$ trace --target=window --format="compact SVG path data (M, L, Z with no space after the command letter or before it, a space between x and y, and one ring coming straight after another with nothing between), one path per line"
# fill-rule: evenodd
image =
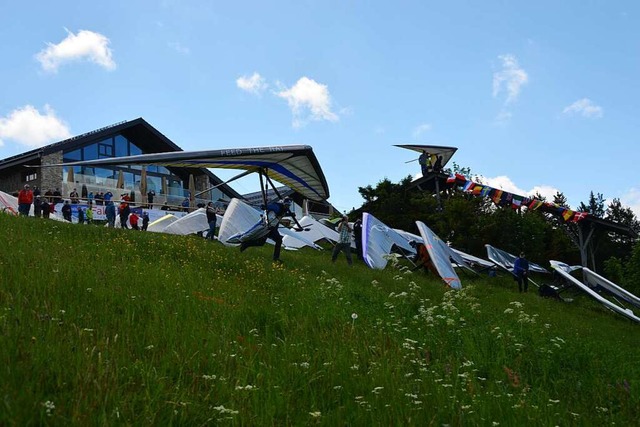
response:
M129 146L130 151L130 155L138 155L142 154L142 150L132 143L130 143Z
M97 146L99 147L98 151L99 157L113 157L113 145L109 145L101 143Z
M128 140L122 136L120 135L119 135L115 137L115 156L118 157L122 157L127 156L129 155L128 146Z
M84 156L83 160L93 160L98 158L98 144L92 144L85 146L83 149L83 154Z
M82 154L80 149L79 149L68 152L65 152L63 155L64 160L67 161L72 161L76 160L78 161L83 160L82 158Z
M37 172L29 172L23 176L23 180L27 182L33 181L37 179Z

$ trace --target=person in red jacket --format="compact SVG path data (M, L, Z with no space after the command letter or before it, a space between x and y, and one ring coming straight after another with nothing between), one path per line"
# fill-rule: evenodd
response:
M19 191L18 198L18 211L20 215L24 216L28 216L31 206L33 202L33 193L30 188L29 184L25 184L23 189Z
M138 222L139 218L137 214L134 212L132 212L129 217L129 222L133 230L139 230Z

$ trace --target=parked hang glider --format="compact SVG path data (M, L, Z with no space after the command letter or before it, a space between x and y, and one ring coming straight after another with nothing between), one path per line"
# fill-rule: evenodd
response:
M167 214L150 223L148 226L147 231L156 232L163 232L165 228L179 219L176 216L171 214ZM116 224L116 228L119 227L120 222L119 221L119 215L117 215L115 223Z
M572 272L582 270L582 277L585 284L597 292L602 291L613 297L624 301L640 309L640 298L618 285L587 268L577 265L573 267L561 262L552 260L549 262L556 272L560 269L570 274Z
M163 231L165 233L181 235L185 235L194 234L208 230L209 230L209 225L207 219L206 208L200 208L178 219L167 226ZM216 214L217 219L217 223L221 223L222 219L222 216Z
M640 322L640 318L636 316L632 310L620 306L608 300L601 295L589 286L586 285L574 277L570 274L571 268L566 264L556 261L551 261L552 268L562 277L570 283L586 293L607 308L636 322Z
M370 268L379 269L384 269L388 261L387 257L392 251L394 246L407 253L411 254L415 254L415 250L407 239L403 238L400 234L370 214L365 212L362 218L362 245L365 262Z
M296 237L301 236L314 243L320 240L325 239L333 243L337 243L339 240L339 234L334 230L324 225L310 216L304 216L299 220L299 224L305 229L301 232L297 232ZM283 237L283 246L290 248L300 248L306 245L299 239L288 235Z
M513 274L514 263L517 258L516 256L507 252L494 247L486 243L485 247L487 251L487 256L489 260L493 262L498 266ZM537 273L545 273L549 274L550 272L544 268L534 263L529 262L529 271Z
M459 289L462 287L461 282L451 262L453 251L431 230L422 221L416 221L416 225L424 242L432 262L442 279L448 286L454 289ZM466 267L465 263L460 257L459 262Z
M442 156L442 167L444 167L447 163L450 160L457 150L457 148L455 147L436 146L430 145L415 145L406 144L402 145L394 145L397 147L415 151L419 153L426 152L432 155Z

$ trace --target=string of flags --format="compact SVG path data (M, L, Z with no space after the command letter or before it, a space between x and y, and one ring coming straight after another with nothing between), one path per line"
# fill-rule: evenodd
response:
M560 217L566 222L577 222L581 221L589 215L588 213L575 211L552 202L543 201L533 198L522 196L471 181L461 174L457 173L447 178L447 184L456 185L466 192L478 196L490 198L495 205L503 207L510 207L515 210L524 207L533 210L539 210L554 214Z

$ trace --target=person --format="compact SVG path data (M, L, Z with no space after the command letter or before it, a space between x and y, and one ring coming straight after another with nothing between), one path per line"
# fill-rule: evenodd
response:
M53 193L51 189L48 189L44 194L44 195L47 199L48 204L49 203L53 203Z
M358 260L363 260L362 241L362 222L359 217L353 224L353 232L355 241L357 256Z
M114 228L115 224L116 216L116 211L114 203L112 201L108 201L106 206L105 209L105 213L107 220L108 227Z
M70 203L69 205L69 200L65 200L62 208L61 211L63 215L64 220L69 221L67 222L72 222L72 209Z
M423 243L415 241L411 241L409 245L416 249L416 254L413 259L413 261L416 265L412 271L414 271L417 269L422 268L426 271L433 273L437 277L440 275L432 261L428 251L426 247Z
M217 222L216 210L214 205L211 201L207 203L206 211L207 221L209 226L209 230L206 238L213 241L215 238L215 230Z
M184 212L188 212L190 203L189 198L185 198L181 204L182 207Z
M515 276L515 279L518 283L519 292L523 292L523 288L525 293L528 291L528 280L529 262L525 257L525 253L521 252L519 257L516 260L514 264L513 272Z
M50 215L50 206L49 201L47 197L44 197L42 200L41 207L42 217L46 219L49 219Z
M139 230L138 222L139 218L135 211L131 213L129 217L129 221L133 230Z
M37 197L41 195L41 191L39 187L38 186L34 186L33 189L33 193L34 197Z
M110 202L111 201L113 197L113 193L110 191L108 191L103 195L103 199L108 206L108 202Z
M31 206L33 202L33 193L30 188L29 184L25 184L22 190L19 191L18 196L18 209L19 215L24 216L28 216Z
M147 231L148 226L150 218L149 220L149 217L148 212L145 211L142 216L142 231Z
M423 150L422 154L419 156L418 161L421 167L421 171L423 176L427 175L429 171L428 163L429 163L431 158L430 154Z
M154 199L155 195L155 191L154 190L150 190L147 194L148 209L149 208L150 210L153 206Z
M162 207L161 205L161 210L166 211L170 210L169 209L169 207L166 200L163 203Z
M88 193L87 200L89 205L91 205L93 203L95 196L93 192L94 191L92 191Z
M85 219L87 224L91 224L93 221L93 211L92 206L90 203L89 205L85 212Z
M54 192L53 193L53 204L57 204L62 203L62 194L59 188L56 188Z
M84 224L84 219L85 215L84 214L84 210L80 207L78 207L77 212L78 220L78 224Z
M440 173L442 170L442 166L443 156L441 155L439 155L436 160L433 166L433 172L436 173Z
M348 218L345 214L342 218L337 227L337 230L339 234L339 239L338 243L334 247L331 260L334 264L340 251L344 251L347 261L348 265L352 266L351 249L351 228L348 221Z
M273 257L273 262L281 262L280 257L281 248L283 239L278 230L278 227L283 217L288 216L295 218L295 214L291 210L291 199L287 197L286 198L277 202L267 204L265 207L266 215L263 217L267 228L268 232L265 236L255 239L242 242L239 250L242 252L251 246L263 246L268 238L275 242Z
M42 208L42 200L40 195L36 195L34 201L34 216L39 218L40 216L41 218Z
M72 204L78 204L79 202L79 195L76 188L74 188L72 192L69 195Z

